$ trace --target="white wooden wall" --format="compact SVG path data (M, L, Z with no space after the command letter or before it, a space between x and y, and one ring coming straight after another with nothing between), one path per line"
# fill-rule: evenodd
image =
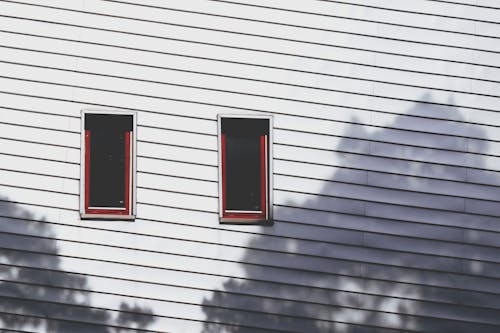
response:
M123 0L24 0L0 2L0 329L11 332L173 332L177 333L262 332L429 332L479 333L500 331L500 3L494 0L295 0ZM80 111L85 108L135 110L138 115L138 217L135 222L83 221L79 219ZM274 115L274 225L266 227L218 224L216 116L221 113Z

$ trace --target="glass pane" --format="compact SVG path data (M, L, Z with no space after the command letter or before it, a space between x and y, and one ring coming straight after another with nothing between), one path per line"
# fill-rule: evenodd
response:
M125 154L124 133L104 131L92 131L91 136L90 178L90 206L95 207L125 207L125 200L124 196L125 190Z
M226 210L261 211L261 191L260 148L260 136L248 136L226 135Z
M90 182L89 205L92 207L125 207L125 132L132 130L132 116L116 115L88 114L86 120L86 129L90 131Z

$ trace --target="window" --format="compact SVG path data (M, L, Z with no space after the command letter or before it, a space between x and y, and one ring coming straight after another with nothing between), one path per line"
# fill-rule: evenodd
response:
M81 186L81 218L112 219L133 219L135 214L135 119L135 114L130 112L92 111L82 111L82 131Z
M272 140L270 129L272 119L268 116L219 116L219 164L220 218L221 222L270 222L272 218L271 202L272 176L272 162L271 158Z

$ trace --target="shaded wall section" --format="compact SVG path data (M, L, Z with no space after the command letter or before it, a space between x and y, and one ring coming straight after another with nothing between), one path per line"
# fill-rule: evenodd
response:
M472 211L472 206L481 203L485 205L500 198L498 187L475 184L467 180L467 170L471 165L477 173L483 172L482 184L496 184L498 176L482 170L486 165L481 156L467 153L469 138L485 138L485 133L465 121L456 108L433 104L430 95L426 96L404 115L397 116L386 128L362 134L356 125L346 132L335 151L356 150L373 155L368 159L366 155L343 154L345 168L339 168L317 193L306 193L316 180L313 172L296 181L296 191L309 198L302 202L290 201L275 207L276 225L306 225L310 232L293 239L280 240L270 247L267 227L247 245L250 249L273 248L275 253L249 251L241 262L264 262L273 256L280 259L267 266L245 266L246 279L229 279L203 303L208 322L204 327L203 333L221 332L221 328L212 322L232 323L224 332L266 332L275 330L297 332L497 332L500 328L500 288L499 207L492 211ZM429 120L414 118L424 111L445 118L455 117L454 121L432 121L442 134L429 134ZM487 141L474 140L475 151L488 151ZM461 159L463 167L446 165L452 159ZM368 138L364 140L351 140L352 136ZM408 141L406 146L390 143ZM389 156L397 159L385 159L381 156ZM448 136L457 132L461 136Z
M0 197L0 223L8 225L11 232L3 232L0 238L1 247L0 252L0 320L2 328L21 329L42 329L48 332L90 332L107 333L132 331L137 332L144 331L155 319L150 309L122 302L119 309L106 309L92 306L92 292L84 275L65 272L61 267L61 259L58 255L56 236L49 225L42 220L37 221L30 212L9 201L4 197ZM32 234L38 236L19 236ZM30 223L18 223L24 220ZM23 227L32 229L23 231Z

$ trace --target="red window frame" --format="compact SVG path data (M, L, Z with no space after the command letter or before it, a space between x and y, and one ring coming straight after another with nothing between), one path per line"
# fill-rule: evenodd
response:
M124 156L125 160L124 177L125 190L124 195L124 207L104 207L90 207L90 197L91 175L90 171L91 151L91 140L92 130L84 130L84 171L83 178L84 184L83 189L84 193L83 204L82 218L100 218L111 219L115 218L134 219L134 192L133 188L134 184L134 139L133 132L135 128L135 114L126 113L104 112L84 112L83 116L94 113L115 115L125 115L132 116L134 125L133 130L124 132Z
M221 170L220 174L221 178L221 183L220 187L221 191L221 212L220 216L222 222L266 222L270 221L270 159L269 155L270 149L270 135L260 135L260 185L261 211L236 211L228 210L226 205L227 199L227 193L226 188L227 184L226 173L226 156L227 152L226 145L227 135L224 133L220 133L220 146ZM271 125L269 122L269 134L271 130ZM222 119L233 118L231 117L221 117ZM261 118L263 119L270 120L269 118ZM233 117L237 119L241 117Z

